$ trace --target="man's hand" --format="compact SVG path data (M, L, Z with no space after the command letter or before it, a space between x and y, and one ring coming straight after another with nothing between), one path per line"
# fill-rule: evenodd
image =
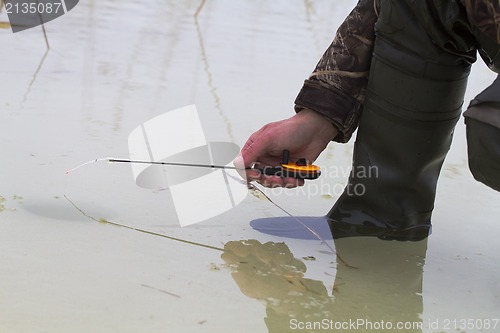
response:
M240 154L233 162L236 167L241 169L250 167L257 162L259 167L270 166L278 166L281 162L283 150L289 150L290 154L290 161L295 161L301 158L305 158L308 163L312 163L326 147L331 140L337 135L338 131L324 116L312 110L305 109L290 118L280 121L271 123L264 126L259 130L251 135L242 149ZM256 170L247 170L246 175L248 181L255 180L267 187L290 187L302 186L305 180L292 178L283 178L276 176L267 176L262 174Z

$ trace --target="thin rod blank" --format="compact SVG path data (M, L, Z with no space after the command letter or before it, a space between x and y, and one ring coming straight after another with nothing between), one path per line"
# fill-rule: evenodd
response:
M207 164L202 164L180 163L169 162L153 161L131 160L121 159L108 159L109 162L126 163L149 164L165 165L174 166L198 167L210 168L223 169L242 170L246 170L240 168L228 166L215 165ZM251 168L247 168L245 169L249 169Z

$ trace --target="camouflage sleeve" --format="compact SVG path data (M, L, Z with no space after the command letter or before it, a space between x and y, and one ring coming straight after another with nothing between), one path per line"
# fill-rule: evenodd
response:
M313 110L326 116L339 131L338 136L333 141L348 142L358 124L363 102L375 36L374 27L377 17L374 0L360 0L356 6L339 28L333 41L320 60L312 74L305 82L295 101L295 109L297 113L305 108Z
M479 45L478 46L479 53L490 68L500 74L500 1L496 0L462 0L466 8L468 18L473 30L474 35Z

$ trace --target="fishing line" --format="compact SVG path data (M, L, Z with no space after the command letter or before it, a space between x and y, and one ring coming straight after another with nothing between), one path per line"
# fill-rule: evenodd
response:
M286 214L297 222L301 225L318 239L321 243L326 245L332 252L332 254L336 254L336 252L325 239L318 234L315 230L308 226L303 222L295 216L293 215L276 203L273 200L254 184L248 184L249 189L252 189L257 191L260 193L271 203ZM339 258L343 261L340 257Z
M172 162L150 161L140 160L121 159L112 157L106 157L89 161L79 165L67 171L66 174L74 171L87 165L102 161L106 161L112 163L131 163L173 166L194 167L198 167L220 169L243 170L253 169L253 167L244 168L240 168L229 166L206 164L178 163ZM204 247L221 251L225 251L221 248L190 241L138 228L133 227L103 219L97 219L87 214L81 209L64 194L65 199L83 215L97 222L117 226L136 231L185 243ZM275 202L259 188L255 185L250 183L246 183L249 190L255 190L264 196L269 202L282 211L302 226L309 232L317 238L320 242L328 247L332 254L336 254L336 252L330 244L314 230ZM343 263L343 260L337 255L337 256Z
M205 244L174 237L159 233L150 231L144 229L133 227L115 222L113 222L103 218L99 219L87 214L65 195L64 194L64 198L76 209L82 214L86 217L92 220L97 222L115 226L120 227L139 232L143 233L176 241L188 244L207 248L220 251L224 251L224 249L217 247Z
M349 264L341 257L339 255L325 239L314 230L308 226L303 222L295 216L294 216L286 210L272 200L259 188L252 184L248 184L248 188L258 191L260 193L271 203L286 214L297 222L316 237L319 240L330 249L332 255L335 255L339 260L343 264L347 267L355 269L359 268Z
M156 232L146 230L115 222L102 218L99 219L92 216L83 211L82 209L65 194L64 193L64 198L78 211L84 216L96 222L123 228L147 234L154 236L160 237L179 242L211 249L213 250L224 251L224 249L206 244L200 243L179 238ZM132 161L132 160L121 159L117 159L112 157L105 157L92 160L81 164L65 172L68 174L87 165L103 161L114 162L126 162L130 163L135 162L139 163L160 164L165 164L165 162ZM189 166L184 164L181 166Z

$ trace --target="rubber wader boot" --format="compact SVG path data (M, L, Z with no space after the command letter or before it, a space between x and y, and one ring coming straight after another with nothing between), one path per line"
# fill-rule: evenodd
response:
M382 1L382 7L376 27L377 34L367 89L367 93L355 143L352 170L345 190L328 215L330 226L335 238L361 235L376 236L382 239L409 240L417 241L426 238L430 232L431 218L439 173L450 146L455 125L460 116L470 65L459 56L442 51L435 46L403 1Z

